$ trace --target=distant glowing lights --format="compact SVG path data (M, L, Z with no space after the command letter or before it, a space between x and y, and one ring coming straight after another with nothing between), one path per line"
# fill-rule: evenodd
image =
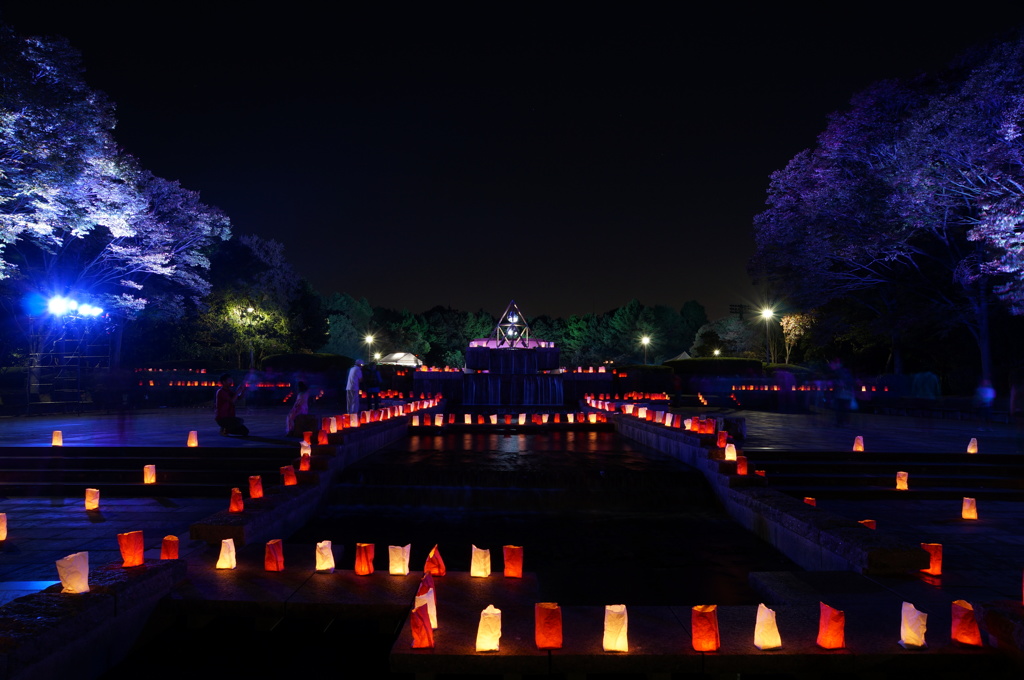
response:
M50 299L47 304L47 310L51 315L60 316L98 317L105 312L102 308L86 303L80 303L74 300L67 298L58 296Z

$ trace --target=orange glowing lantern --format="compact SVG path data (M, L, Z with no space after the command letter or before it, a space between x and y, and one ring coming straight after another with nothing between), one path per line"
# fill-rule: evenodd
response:
M691 618L692 644L695 651L708 652L717 651L720 647L720 637L717 616L717 605L698 605L691 608Z
M977 520L978 516L976 502L975 498L964 497L962 503L962 519L969 520Z
M780 648L782 644L776 621L776 615L775 611L767 607L763 603L758 606L756 618L754 637L754 645L761 650L775 649Z
M100 493L98 489L90 488L85 489L85 509L88 511L94 511L99 509L100 497Z
M816 506L816 499L813 497L804 497L803 502L808 505L812 506Z
M444 576L446 573L445 565L437 546L436 544L429 552L423 570L426 574L434 576Z
M232 488L231 491L228 511L232 513L244 512L244 504L241 492L239 488Z
M855 437L855 441L853 445L853 452L864 452L864 443L863 436L859 435Z
M905 648L921 648L926 646L925 637L927 625L927 614L917 610L910 602L903 602L901 610L901 635L899 644Z
M952 640L961 644L973 646L982 646L982 641L973 606L965 600L955 600L952 604L952 615L951 636Z
M471 562L470 577L488 578L491 572L490 549L480 549L472 544Z
M427 611L430 625L433 630L438 628L436 605L436 595L433 578L430 574L424 574L421 580L416 593L416 597L423 597L426 599Z
M489 421L491 425L497 425L498 423L498 415L496 414L493 414L489 415Z
M523 550L522 546L507 545L503 547L504 569L504 576L510 578L522 578Z
M279 572L284 570L284 560L282 543L281 539L274 539L267 542L265 548L265 556L264 565L265 571Z
M501 611L492 605L488 605L488 607L481 612L476 641L476 651L480 652L489 651L498 651L501 634Z
M596 424L598 421L597 414L595 413L589 413L587 419L588 423L592 424Z
M719 430L717 434L717 444L716 442L718 448L725 448L727 443L728 433L724 430Z
M472 423L472 415L468 413L464 414L464 424L467 425L471 425Z
M575 414L573 413L568 413L566 417L567 417L567 423L572 424L576 423L575 422Z
M535 642L538 649L561 649L563 643L561 610L557 603L535 603Z
M374 544L362 543L356 543L355 568L356 575L371 575L374 571L373 561L374 559Z
M198 447L198 431L193 430L188 433L186 446L191 448Z
M434 423L435 427L442 427L444 423L443 420L444 418L443 414L435 414Z
M117 538L121 555L123 560L123 567L131 567L142 566L144 563L144 549L143 532L139 530L130 532L118 534Z
M216 569L235 569L237 565L235 549L233 539L222 539L221 550L216 565Z
M145 465L144 467L143 484L156 484L156 465Z
M433 648L434 646L433 628L429 617L428 602L426 595L419 595L415 597L414 607L410 617L410 622L412 637L412 648L420 649Z
M392 575L408 575L409 571L409 564L411 548L411 543L404 546L389 546L389 573Z
M311 455L311 444L307 442L300 442L300 455Z
M755 469L754 474L761 477L766 477L766 471L762 469Z
M7 539L8 530L7 529L7 518L6 513L0 513L0 541L3 541Z
M179 559L179 540L177 536L171 535L163 537L161 548L160 560Z
M748 475L748 462L746 456L737 456L736 463L737 461L736 471L738 475Z
M923 573L935 576L942 575L942 544L938 543L921 543L921 547L929 553L930 559L929 567L921 570Z
M411 419L411 426L414 427L419 427L420 425L420 419L419 415L413 415Z
M898 471L896 474L896 490L908 490L908 473L904 471Z
M877 528L877 524L876 520L872 519L866 519L858 521L859 523L870 529L874 530Z
M977 438L971 438L967 448L967 454L978 454L978 443Z
M307 445L311 445L312 431L303 431L302 436L302 443Z
M318 445L328 445L329 441L328 436L328 432L325 428L318 431Z
M62 431L58 430L53 430L51 437L51 446L58 447L63 447L63 442Z
M606 605L605 610L603 645L604 652L628 652L628 613L625 604L618 605Z
M724 459L727 461L733 461L737 460L737 453L735 445L731 443L727 443L725 447Z
M286 466L282 466L280 469L284 486L290 486L297 485L297 477L293 466L290 465Z
M331 540L327 540L316 543L315 551L315 571L322 573L333 573L335 569L335 561L333 553L332 544Z
M261 476L256 475L249 477L249 491L251 499L258 499L263 497L263 492Z
M833 608L820 601L819 628L816 644L825 649L840 649L845 647L845 615L844 611Z
M510 425L511 423L511 414L505 414L504 417L504 424L506 425Z
M309 453L303 452L300 457L299 471L309 471L311 466L310 461L311 461L311 457Z
M88 576L89 572L89 565L88 552L80 552L65 557L55 562L62 587L62 593L77 594L89 592Z

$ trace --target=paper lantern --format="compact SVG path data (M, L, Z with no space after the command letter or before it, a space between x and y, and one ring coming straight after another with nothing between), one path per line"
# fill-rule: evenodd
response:
M522 546L507 545L503 547L504 569L504 576L510 578L522 578L523 550Z
M443 414L435 414L435 418L434 421L435 427L442 427L444 423L443 422Z
M88 576L89 572L89 565L88 552L80 552L65 557L56 561L56 565L60 581L62 585L62 593L79 594L89 592Z
M729 442L725 447L725 455L724 459L727 461L733 461L737 460L737 453L735 445Z
M329 444L328 431L325 429L321 429L318 431L317 442L319 446L324 446Z
M311 447L310 443L306 442L300 442L300 457L304 455L311 455Z
M816 644L825 649L840 649L845 647L845 615L844 611L833 608L820 601L819 626L818 634Z
M923 573L935 576L941 575L942 571L942 544L938 543L921 543L921 547L929 553L930 559L929 567L921 570Z
M434 576L444 576L446 573L445 565L437 546L436 544L429 552L423 570L426 574Z
M171 535L163 537L161 548L161 560L178 559L179 557L179 540L177 536Z
M570 424L575 424L575 414L573 413L568 413L567 416L567 422Z
M863 436L858 435L855 438L852 451L857 452L864 452L864 443Z
M236 569L236 554L233 539L222 539L221 546L221 550L216 565L216 569Z
M812 506L816 506L816 499L813 497L804 497L803 502L808 505Z
M965 600L957 600L952 603L952 614L951 637L953 641L966 645L975 646L982 646L982 641L973 606Z
M362 543L356 543L355 568L356 575L371 575L374 571L373 561L374 559L374 544Z
M492 605L488 605L488 607L481 612L476 641L476 651L480 652L489 651L498 651L501 634L501 611Z
M116 535L123 562L123 567L131 567L142 566L144 563L144 547L143 532L139 530Z
M308 447L311 443L312 435L312 431L304 431L302 434L302 440L300 444L304 444Z
M420 419L419 415L413 415L411 421L411 426L414 427L419 427L420 423Z
M186 447L198 447L198 431L193 430L188 433Z
M978 454L978 443L977 438L971 438L967 448L967 454Z
M535 603L535 642L538 649L561 649L563 644L562 625L562 619L560 607L555 603Z
M327 540L316 543L315 551L315 571L323 573L333 573L335 569L335 561L333 553L332 544L331 540Z
M412 637L412 648L421 649L434 647L433 627L429 617L428 605L426 596L415 596L414 605L410 618L410 622Z
M896 490L908 490L908 473L904 471L898 471L896 474Z
M491 425L497 425L498 423L498 418L497 414L493 414L489 416L489 421Z
M746 456L737 456L736 474L741 475L748 475L748 462Z
M7 518L6 513L0 513L0 541L3 541L7 539Z
M776 649L781 647L781 639L777 627L775 611L767 607L763 603L758 606L756 618L754 637L754 644L758 649L763 650Z
M311 457L309 453L304 452L300 456L300 460L299 471L310 471L310 463Z
M969 520L977 520L978 516L976 502L975 498L964 497L962 504L962 519Z
M58 430L53 430L51 438L51 446L58 447L62 447L63 445L62 431Z
M228 511L232 513L244 512L244 504L241 492L239 488L232 488L231 491Z
M261 476L249 476L249 491L251 499L258 499L263 497L263 492Z
M327 431L332 434L337 433L338 429L338 420L335 416L325 417L326 423L323 429L329 430Z
M403 546L389 546L389 573L392 575L407 575L409 572L409 564L411 544Z
M297 485L297 479L294 468L293 466L289 465L287 466L282 466L280 469L284 486L290 486Z
M472 545L471 562L470 577L479 577L484 578L489 577L491 570L490 553L489 549L480 549Z
M143 484L156 484L156 465L144 465Z
M724 430L720 430L717 434L717 441L716 443L718 448L725 448L727 443L728 433Z
M283 548L281 539L274 539L267 542L265 548L265 560L264 565L265 571L279 572L284 570L284 563Z
M429 574L425 574L420 583L416 594L418 598L421 596L426 599L427 609L429 619L432 629L438 629L436 605L436 592L434 586L433 577Z
M692 644L695 651L708 652L717 651L720 646L720 637L717 616L717 605L698 605L691 608L691 618Z
M467 425L471 425L472 423L472 414L467 413L465 414L464 415L464 424Z
M876 520L872 519L866 519L858 521L859 523L870 529L874 530L877 528L877 524Z
M628 652L628 616L625 604L618 605L606 605L605 612L603 642L603 649L607 652Z
M596 424L597 422L597 414L595 413L591 413L587 414L587 422L591 424Z
M94 511L99 509L100 499L100 493L98 489L90 488L85 489L85 509L88 511Z
M925 638L927 619L927 614L919 611L910 602L903 602L901 613L901 635L899 644L906 648L921 648L926 646Z
M511 423L511 414L504 414L504 424L506 425L510 425Z
M665 413L664 424L667 427L672 427L674 418L674 414L670 413Z
M766 477L766 471L762 469L755 469L754 474L761 477Z

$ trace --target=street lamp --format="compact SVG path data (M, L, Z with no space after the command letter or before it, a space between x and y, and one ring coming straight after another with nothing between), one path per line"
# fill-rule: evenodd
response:
M717 357L718 356L720 356L721 352L721 350L719 349L714 349L713 351L713 355Z
M760 313L765 322L766 336L766 363L770 363L771 359L770 354L770 344L769 333L770 327L769 325L771 320L774 316L774 310L770 308L764 308Z
M650 336L644 336L640 339L644 349L644 365L647 365L647 349L650 342Z
M368 359L369 361L372 357L371 353L372 349L372 345L374 341L374 336L371 334L367 334L364 339L364 342L368 345L367 352Z

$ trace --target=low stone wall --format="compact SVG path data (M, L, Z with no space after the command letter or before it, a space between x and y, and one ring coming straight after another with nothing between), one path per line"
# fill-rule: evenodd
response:
M652 424L631 417L619 415L613 417L617 433L645 446L665 453L701 471L721 504L733 519L807 570L848 571L869 574L903 573L928 567L929 555L916 544L909 544L882 531L868 529L855 521L837 516L805 504L801 501L769 488L764 479L753 475L740 476L735 474L735 463L723 460L723 451L715 448L711 436L701 437L693 433ZM742 423L727 423L727 430L742 430Z

